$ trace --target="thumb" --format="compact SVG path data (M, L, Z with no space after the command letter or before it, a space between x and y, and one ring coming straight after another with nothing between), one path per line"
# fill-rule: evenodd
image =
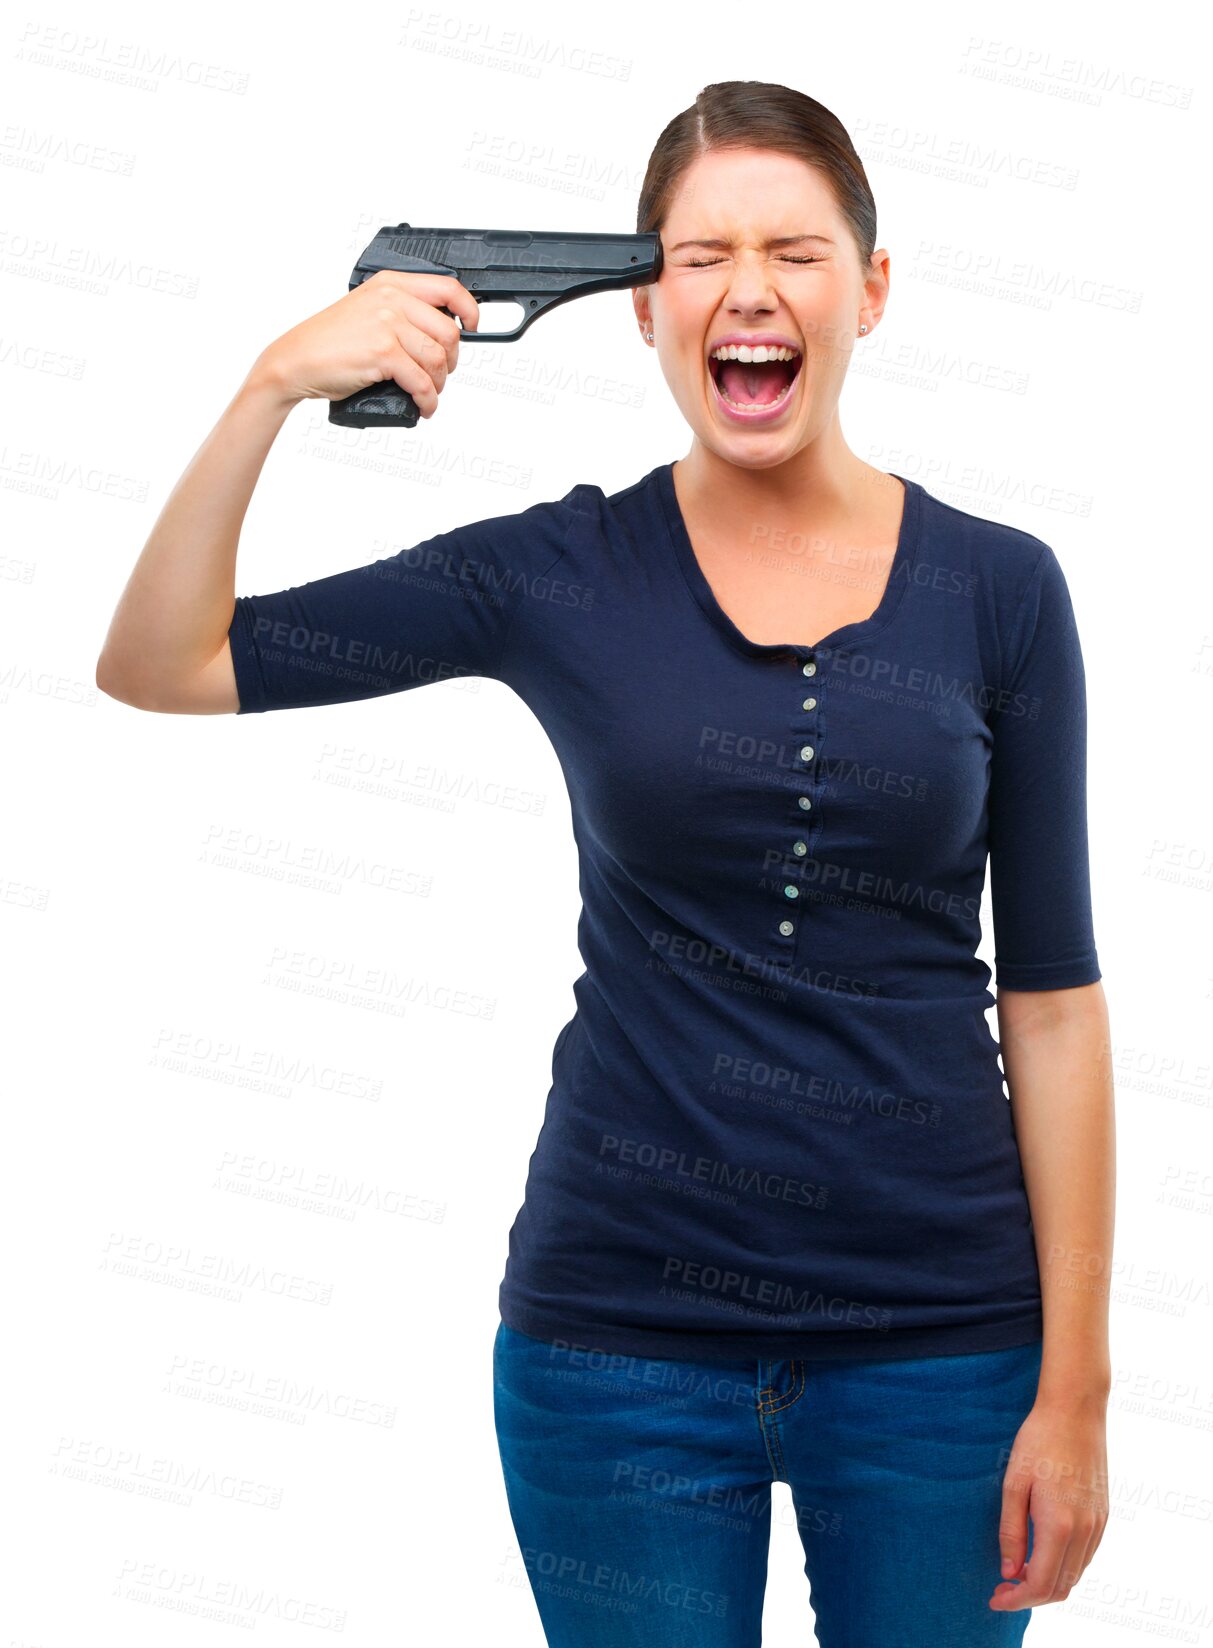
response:
M1029 1484L1027 1480L1017 1480L1009 1470L1003 1485L999 1530L999 1541L1002 1577L1007 1579L1017 1576L1024 1565L1027 1553L1028 1528Z

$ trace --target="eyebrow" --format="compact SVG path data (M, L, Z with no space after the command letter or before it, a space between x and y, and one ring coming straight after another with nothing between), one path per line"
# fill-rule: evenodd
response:
M774 238L764 242L766 247L790 246L808 241L814 241L833 246L834 242L827 237L816 234L804 234L802 235ZM686 247L700 247L712 249L728 249L732 243L722 238L685 240L669 248L670 253Z

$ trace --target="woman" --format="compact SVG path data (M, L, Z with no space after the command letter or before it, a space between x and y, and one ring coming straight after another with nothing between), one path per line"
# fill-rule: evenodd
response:
M518 513L455 528L379 562L265 596L233 598L237 535L263 459L291 405L395 378L429 418L458 355L458 325L477 326L475 299L448 277L378 275L267 348L166 505L119 605L98 669L99 686L124 702L171 713L253 712L367 698L467 672L506 681L534 711L554 744L569 786L584 896L575 1013L556 1040L547 1113L510 1243L494 1357L497 1426L510 1510L549 1644L758 1644L773 1480L790 1485L820 1641L832 1648L1021 1642L1032 1605L1065 1599L1099 1544L1106 1518L1107 1284L1112 1242L1113 1143L1107 1019L1092 928L1085 811L1085 683L1075 619L1058 557L1038 538L959 510L857 458L843 439L837 405L854 344L880 323L890 283L866 176L847 134L829 110L784 86L730 81L709 87L661 133L644 182L637 227L662 234L661 277L633 294L637 320L693 433L689 454L610 496L590 482ZM1000 1042L989 1033L990 970L974 956L989 857Z

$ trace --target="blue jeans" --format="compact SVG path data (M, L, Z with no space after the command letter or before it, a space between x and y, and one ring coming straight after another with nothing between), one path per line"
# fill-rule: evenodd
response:
M974 1648L1021 1643L1032 1610L995 1611L987 1603L1001 1577L998 1535L1003 1477L1015 1434L1035 1400L1042 1342L996 1352L855 1362L808 1360L700 1362L614 1355L533 1339L500 1324L493 1350L495 1421L510 1513L549 1648L759 1648L774 1480L788 1483L822 1648Z

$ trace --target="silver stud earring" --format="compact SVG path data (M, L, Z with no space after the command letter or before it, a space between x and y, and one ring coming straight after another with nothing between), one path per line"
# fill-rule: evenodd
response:
M650 330L646 335L648 341L653 342L653 334Z
M866 324L862 324L859 329L861 335L867 332L868 328Z

